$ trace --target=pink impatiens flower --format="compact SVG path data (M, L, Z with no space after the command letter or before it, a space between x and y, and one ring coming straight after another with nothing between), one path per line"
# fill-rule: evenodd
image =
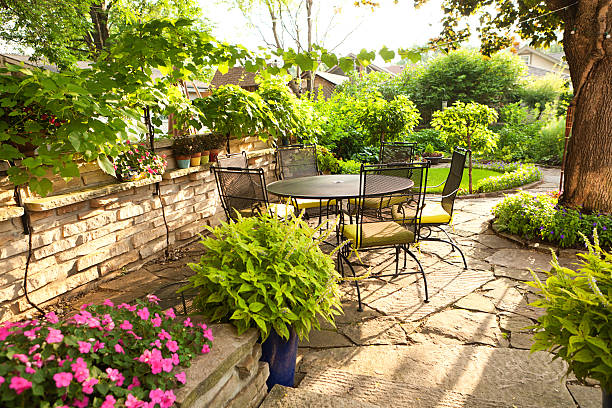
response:
M53 311L46 314L45 317L48 322L52 324L55 324L59 322L59 319L56 314Z
M157 389L151 390L149 394L149 399L150 399L152 403L161 403L162 399L164 395L164 391L162 389L158 388Z
M178 354L174 353L172 355L172 362L174 365L178 365L180 364L180 360Z
M14 359L18 360L22 363L25 364L29 361L28 356L27 356L24 354L14 354L13 357Z
M91 343L90 343L86 341L78 341L79 348L79 352L85 354L90 352L92 347Z
M160 327L162 323L162 320L160 316L156 313L154 318L151 319L151 323L153 324L153 327Z
M99 380L94 378L92 378L82 383L83 389L82 387L82 392L86 394L90 394L93 393L93 386L99 383Z
M169 308L165 313L165 315L167 318L174 319L176 318L176 316L173 308Z
M86 380L90 375L88 367L87 369L87 364L80 356L76 361L75 363L71 364L71 368L74 374L76 379L78 382L82 382Z
M54 374L53 378L55 382L57 388L66 387L68 387L71 382L73 378L73 373L61 372L59 373Z
M166 342L166 346L170 352L176 352L179 348L177 341L169 340Z
M96 340L96 342L93 347L93 351L96 352L99 350L104 348L105 347L105 343L99 342L101 341Z
M176 377L177 381L183 384L185 384L186 380L186 375L184 371L176 374L175 375L175 379Z
M165 392L160 403L161 408L168 408L172 406L176 400L176 396L174 394L172 390L170 390Z
M63 339L64 337L60 330L52 328L49 328L49 333L46 339L46 342L50 344L55 343L60 343Z
M106 369L106 373L107 373L110 380L115 382L117 386L121 387L122 386L125 379L123 375L117 369L113 369L109 367L109 368Z
M143 307L143 308L137 311L137 315L142 319L140 320L148 320L150 316L150 313L147 307Z
M32 383L24 378L19 376L16 376L11 378L11 382L10 383L9 388L14 390L17 394L20 394L25 391L31 388L32 387Z
M120 328L127 331L128 330L132 330L133 328L132 324L127 320L125 320L120 324Z
M76 399L73 401L73 406L79 408L85 408L88 406L89 398L88 396L84 396L83 399L80 400Z
M2 376L0 376L0 385L4 383L5 382L5 378Z
M115 408L116 399L111 395L107 395L104 402L102 404L100 408Z
M140 400L132 395L133 394L128 394L125 404L126 408L140 408L144 406L145 402Z
M192 322L191 321L189 317L188 318L187 317L183 323L184 327L194 327Z
M133 389L135 387L139 387L141 384L139 380L136 376L133 376L133 378L131 384L126 388L129 390Z
M170 334L163 329L162 329L158 336L160 340L171 340L172 338Z
M114 307L114 303L109 299L105 299L102 304L105 306Z
M147 300L152 303L158 304L160 300L156 295L150 294L146 296Z
M115 344L114 348L115 352L122 354L125 354L124 350L120 344Z
M208 344L204 344L201 351L202 354L206 354L210 352L210 348Z

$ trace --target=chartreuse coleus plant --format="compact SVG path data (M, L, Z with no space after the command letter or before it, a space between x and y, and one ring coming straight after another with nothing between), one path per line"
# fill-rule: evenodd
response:
M213 338L212 331L203 324L194 325L189 318L179 321L171 308L163 312L155 295L148 295L148 302L138 301L134 304L115 304L107 298L102 305L85 305L75 316L62 321L53 313L47 314L43 320L30 320L13 323L9 322L0 323L0 406L24 407L29 406L51 407L154 408L166 408L172 406L176 398L173 391L187 380L184 369L196 355L209 353Z
M583 381L588 378L598 381L605 392L612 393L612 322L610 318L612 314L612 253L602 250L599 245L597 234L594 231L594 244L590 243L583 234L583 238L587 243L589 253L577 255L582 259L577 265L578 269L574 270L560 266L555 256L552 270L548 273L548 277L544 283L532 272L534 279L529 285L539 290L540 298L531 305L545 309L545 314L538 319L532 351L545 350L552 352L556 358L562 358L568 365L568 373L573 373L579 380Z
M236 222L224 223L215 228L209 228L211 235L200 241L206 250L199 263L192 263L188 266L195 272L186 288L194 288L200 291L194 300L194 305L210 321L228 321L234 324L240 334L253 326L259 329L264 341L273 330L284 339L289 339L291 327L295 330L300 339L307 338L311 328L320 328L318 315L333 324L334 316L341 313L341 308L337 283L339 276L331 256L323 253L318 244L327 234L314 238L318 233L299 217L281 218L268 214L254 217L240 218Z

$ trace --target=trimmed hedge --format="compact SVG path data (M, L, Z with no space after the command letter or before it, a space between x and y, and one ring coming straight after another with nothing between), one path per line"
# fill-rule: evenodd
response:
M536 166L532 164L524 164L519 166L516 170L497 176L488 177L479 181L476 185L476 192L489 192L500 191L510 189L540 180L541 180L542 174Z

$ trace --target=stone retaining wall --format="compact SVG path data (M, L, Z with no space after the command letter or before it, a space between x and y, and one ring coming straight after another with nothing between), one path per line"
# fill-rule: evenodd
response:
M266 381L269 374L268 364L259 361L261 354L261 346L257 341L260 333L252 328L240 336L232 325L224 324L211 326L214 337L213 346L210 353L196 358L191 362L191 366L185 370L187 380L185 386L176 390L177 406L184 408L251 408L258 407L267 393Z
M161 255L167 246L181 246L194 240L205 225L214 225L224 218L213 175L207 165L194 168L167 171L162 178L142 180L128 183L111 183L44 198L29 198L25 200L26 218L32 231L31 236L24 234L20 207L0 207L0 321L19 318L33 310L24 297L24 274L31 241L31 250L27 284L30 299L39 306L53 301L70 292L77 293L114 277L122 271L133 270L150 260ZM272 149L249 152L250 166L266 168L266 180L274 181ZM160 196L155 195L157 180L160 185Z

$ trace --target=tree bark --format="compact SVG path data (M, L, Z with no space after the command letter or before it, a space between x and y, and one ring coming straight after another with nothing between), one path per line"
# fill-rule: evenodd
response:
M306 6L307 28L307 51L310 52L312 51L312 14L313 0L306 0ZM306 91L310 94L313 90L313 75L312 71L307 71Z
M589 212L612 213L612 39L606 37L612 32L612 13L611 0L582 0L574 7L567 9L565 19L564 47L575 93L572 103L575 107L574 122L571 136L568 146L564 177L564 187L560 201L562 205L573 208L581 208Z
M94 3L90 6L90 15L92 26L90 33L85 39L86 43L87 43L93 58L96 59L104 48L109 37L108 20L108 8L103 0L102 2Z

